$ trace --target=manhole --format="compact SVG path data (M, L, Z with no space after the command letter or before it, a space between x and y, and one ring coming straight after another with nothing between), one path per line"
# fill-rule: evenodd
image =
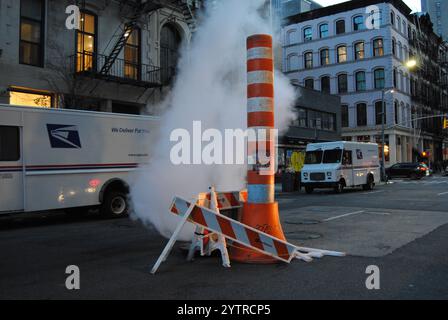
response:
M321 221L313 219L305 219L297 217L292 217L285 220L286 225L287 224L294 225L315 225L321 223Z
M323 236L317 233L313 233L304 231L292 231L290 232L286 232L285 235L287 239L302 240L311 240L318 239L322 237Z

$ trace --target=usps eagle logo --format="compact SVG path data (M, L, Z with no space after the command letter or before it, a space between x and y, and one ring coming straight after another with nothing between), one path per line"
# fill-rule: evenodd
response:
M50 141L52 148L71 149L80 149L81 145L80 138L77 126L69 125L47 124L47 128Z

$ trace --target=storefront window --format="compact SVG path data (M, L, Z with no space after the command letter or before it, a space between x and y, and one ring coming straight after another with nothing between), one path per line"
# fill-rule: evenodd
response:
M48 108L52 108L52 96L48 94L42 94L29 92L15 91L10 91L10 105L23 106L37 107Z

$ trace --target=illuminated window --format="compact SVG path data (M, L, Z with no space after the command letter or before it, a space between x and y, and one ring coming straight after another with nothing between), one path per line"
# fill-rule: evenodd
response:
M125 77L136 80L140 78L140 29L135 29L128 38L124 49L125 65Z
M43 43L44 35L43 37L44 13L44 1L40 0L21 0L20 39L20 45L19 60L21 64L24 64L42 67L43 65Z
M44 94L29 92L11 90L10 93L10 105L23 106L38 107L47 108L51 108L53 103L53 97L48 94Z
M76 68L77 72L88 71L92 71L95 66L96 40L96 16L83 12L82 12L80 16L80 29L76 33L76 37L77 41L76 45L77 49L77 64Z

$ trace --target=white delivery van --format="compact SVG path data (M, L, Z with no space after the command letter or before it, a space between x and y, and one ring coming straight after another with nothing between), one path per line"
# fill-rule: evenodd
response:
M364 190L372 190L376 183L380 182L379 148L377 144L371 143L365 143L347 142L343 141L341 142L334 142L310 144L307 146L305 164L302 170L301 177L302 186L304 186L307 193L311 193L317 188L334 188L336 192L341 193L345 187L353 187L362 186Z
M125 215L128 209L127 196L131 176L130 172L135 170L141 164L149 163L150 136L160 121L154 117L124 115L105 113L59 109L49 109L0 105L0 213L45 211L55 209L69 209L98 206L103 214L114 217Z

